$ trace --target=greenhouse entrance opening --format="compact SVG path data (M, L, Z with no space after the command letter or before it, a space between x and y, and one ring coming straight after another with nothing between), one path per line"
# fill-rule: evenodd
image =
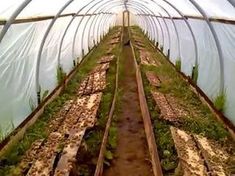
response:
M124 11L123 14L123 26L125 27L129 27L130 25L130 12L128 11Z

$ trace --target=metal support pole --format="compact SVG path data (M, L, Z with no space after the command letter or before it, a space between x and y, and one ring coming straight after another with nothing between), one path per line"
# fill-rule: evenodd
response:
M8 30L17 17L22 11L32 0L25 0L15 11L7 21L3 28L2 29L0 35L0 45L1 43L1 42Z
M220 67L220 87L219 89L221 95L224 91L224 59L220 43L217 35L215 30L208 17L204 10L203 10L197 2L193 0L189 0L197 9L203 16L213 36L215 41L216 47L218 52Z
M72 18L68 24L62 36L59 47L59 51L57 59L58 63L58 67L60 68L61 67L60 60L62 47L64 40L64 39L67 33L69 28L78 14L87 7L95 1L96 1L97 0L95 0L93 1L92 1L89 3L85 5L79 10L77 12ZM95 3L95 5L99 3L100 1L101 3L101 0Z
M169 5L176 11L177 11L178 14L182 17L190 32L191 33L194 45L195 57L195 66L199 65L198 64L198 59L199 61L198 56L198 47L196 42L196 38L194 34L191 26L188 21L185 17L183 13L173 5L173 4L166 0L162 0L165 2ZM150 0L152 1L154 0Z
M64 6L60 9L56 15L50 23L49 26L48 26L46 31L41 42L39 50L37 57L36 68L36 87L37 95L40 95L41 92L39 82L39 74L41 59L41 57L44 45L48 35L55 22L60 15L74 0L70 0L64 4ZM38 96L38 104L40 104L41 100L40 96Z

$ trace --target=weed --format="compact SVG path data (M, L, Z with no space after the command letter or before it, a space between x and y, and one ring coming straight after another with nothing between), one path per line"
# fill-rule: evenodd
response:
M197 84L198 74L198 65L197 65L193 67L192 75L192 79L195 84Z
M63 68L59 66L58 68L57 66L57 81L58 85L62 83L64 80L66 76L66 74L63 70Z
M226 111L225 110L226 96L226 94L227 93L223 92L221 94L216 97L214 101L214 105L216 108L218 110L222 112Z
M177 59L175 63L176 70L179 71L181 70L181 60L179 59Z

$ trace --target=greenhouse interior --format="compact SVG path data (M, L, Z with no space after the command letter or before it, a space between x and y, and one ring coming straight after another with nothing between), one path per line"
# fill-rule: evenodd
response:
M145 176L235 176L235 24L235 0L85 0L1 0L0 11L0 176Z

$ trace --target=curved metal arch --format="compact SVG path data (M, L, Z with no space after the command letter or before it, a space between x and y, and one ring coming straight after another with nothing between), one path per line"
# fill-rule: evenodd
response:
M141 15L138 15L136 13L136 18L138 16L137 21L138 21L138 25L139 25L143 33L144 33L143 29L145 29L145 22Z
M162 6L158 3L154 1L151 2L153 2L164 11L165 11L165 12L170 18L172 22L176 35L178 43L178 46L179 58L181 61L181 56L182 58L181 53L180 41L178 31L174 21L172 17L168 11ZM169 49L170 47L170 42L169 44ZM165 23L167 24L166 21Z
M47 37L50 32L50 31L52 28L57 19L60 15L74 0L69 0L69 1L65 3L62 7L57 13L47 28L46 32L45 32L39 48L39 49L36 62L36 69L35 73L36 77L36 86L37 96L38 104L40 104L41 98L40 94L41 92L39 82L39 74L41 57L44 45Z
M99 29L97 32L99 31L100 42L103 38L104 36L104 25L105 27L104 23L108 22L106 21L111 19L109 19L110 15L106 14L108 15L106 15L102 18L100 22Z
M80 26L84 19L84 15L81 20L80 20L78 25L74 34L72 48L72 54L74 58L76 58L75 53L75 43L78 30ZM92 9L93 11L93 8L98 4L96 4L94 5L88 9L85 13L85 15L88 14ZM102 0L98 2L101 3L104 5L106 2L104 3L102 3Z
M75 53L74 55L75 51L74 53L75 47L75 43L78 30L80 26L80 25L84 19L84 16L80 21L78 27L77 27L74 35L72 48L72 52L75 58ZM93 6L87 10L85 14L89 13L90 10L94 10L92 9L96 6ZM108 3L112 2L114 0L110 0ZM103 4L103 5L107 4L107 2L101 4Z
M100 39L100 34L99 30L100 32L100 27L103 19L101 17L99 24L98 22L97 30L95 31L98 20L99 22L98 18L97 16L97 20L96 18L94 23L93 34L92 32L93 36L96 36L96 39L97 43L95 41L94 44L97 44L98 43ZM105 6L107 7L103 7L102 10L100 8L100 11L103 11L109 10L111 8L109 6ZM123 6L123 3L121 3L117 6ZM112 9L113 6L111 6ZM97 32L97 34L94 33ZM89 35L90 37L90 34Z
M149 14L149 9L145 8L144 8L139 4L141 3L136 2L132 3L134 2L128 2L127 7L130 8L135 7L135 9L138 9L136 10L143 12L141 13ZM147 18L147 15L146 18L149 24L148 23L148 28L150 25L150 33L152 36L157 34L155 32L154 24L156 25L156 23L152 24L154 23L153 22L151 18Z
M149 11L148 13L150 14L150 18L153 22L154 24L152 25L156 27L157 26L156 22L153 17L152 15L154 15L154 12L148 8L144 5L145 8L143 8ZM157 39L159 37L158 30L153 27L154 31L155 32L157 32L153 35L156 36L157 36ZM139 6L142 7L142 4L138 2L134 1L131 3L135 2L133 3L138 3Z
M143 24L144 34L148 36L149 37L153 30L152 31L152 26L149 21L150 20L146 18L146 16L139 15L138 13L142 13L141 12L143 13L143 11L138 9L137 7L133 7L133 5L129 6L128 5L128 9L135 9L133 10L137 12L137 17L138 15L139 17L142 21Z
M17 17L22 11L26 6L27 8L27 5L33 0L25 0L15 11L10 17L7 21L2 30L0 34L0 45L1 43L1 42L8 30Z
M96 16L92 19L90 27L88 30L88 34L89 38L88 39L88 45L91 46L89 45L95 46L95 36L92 34L91 36L91 31L92 29L95 30L96 25L95 27L96 21L100 21L102 18L103 14L98 15L100 16Z
M104 26L104 24L109 18L108 14L106 17L102 18L98 26L97 35L98 38L99 36L99 40L100 42L102 38L103 40L104 34L100 34L102 33L101 30L102 29L104 28L101 26ZM123 5L121 4L120 4L121 6Z
M94 47L95 43L95 39L93 38L96 37L92 35L92 36L91 35L91 29L95 28L94 24L97 18L98 21L99 17L101 18L102 16L101 17L102 14L99 15L95 16L92 20L90 26L88 30L88 35L89 37L88 42L88 46L90 46L90 44L92 45L93 44ZM90 37L93 37L92 38L92 42L94 43L91 43L90 42Z
M153 15L155 15L153 11L151 10L146 6L138 2L134 1L131 2L131 3L136 3L134 4L139 5L137 6L143 10L143 11L147 10L150 11L146 13L148 14L149 12L151 15L152 18L151 18L154 24L152 25L154 26L158 26L157 25L153 17L152 16ZM153 35L158 36L158 31L153 27L154 31L156 31L156 34ZM142 6L146 7L143 9ZM132 4L130 4L130 1L129 3L132 7Z
M91 36L91 29L93 29L93 31L95 30L96 24L100 16L100 18L103 16L101 16L102 14L99 16L96 16L92 19L91 26L89 29L88 34L88 36ZM95 37L94 34L96 32L93 32L93 36L92 34L93 38L93 46L96 45L94 37Z
M99 39L98 41L99 36L99 32L98 32L100 25L101 22L104 17L101 16L99 20L98 16L97 19L95 19L93 31L93 33L92 33L95 38L96 35L96 40L95 45L99 43ZM97 36L95 33L97 30ZM98 27L97 24L97 22L99 22L98 25ZM96 25L97 27L96 29Z
M165 42L164 32L162 31L164 31L161 23L157 16L155 14L153 15L157 18L156 19L158 22L161 29L163 42L163 46L162 47L164 46ZM170 45L170 35L168 27L162 15L161 14L160 12L159 14L162 18L164 25L166 26L168 38L169 42L168 40L169 43L169 47ZM161 49L161 46L160 47Z
M103 18L106 18L104 17L103 17L99 19L98 15L96 19L92 19L94 20L90 23L92 24L91 26L93 26L93 24L94 22L93 32L93 36L95 37L95 31L97 22L100 21L99 24L101 24ZM100 11L99 12L103 11L107 11L108 10L114 6L113 4L108 4L110 5L104 6L100 9L96 9ZM97 30L97 36L96 34L97 39L96 39L98 43L98 37L100 36L99 31L100 28L98 27L101 25L98 25ZM88 37L88 42L89 44L89 40L91 33L91 27L89 28ZM116 6L116 7L124 4L120 3L121 2L115 2L119 4L117 5ZM93 42L95 46L95 39L94 38Z
M98 9L102 7L102 9L103 9L109 6L111 2L112 4L111 3L112 6L110 7L117 6L113 4L116 3L120 4L119 0L118 2L109 1L109 2L104 5L106 6L100 6L93 11L97 11L97 9L99 14L102 10ZM91 18L89 18L86 22L82 32L81 44L80 42L81 46L83 46L84 38L84 33L87 25ZM90 37L89 35L88 38Z
M147 9L149 8L145 6L146 8L142 8L142 4L138 2L133 1L133 2L128 1L128 4L126 3L125 5L129 5L130 7L135 6L138 10L139 11L143 11L141 12L146 13L146 10L150 11L150 9ZM155 29L154 31L154 26L151 21L150 19L146 19L149 21L150 25L150 30L149 30L154 36ZM146 22L145 20L146 28L149 28L149 25L146 24ZM134 2L134 6L133 4ZM148 12L147 13L148 15ZM156 26L156 23L155 24Z
M99 33L102 19L101 18L99 23L98 24L97 29L95 32L95 28L97 24L98 20L98 18L95 22L93 30L93 36L96 36L96 39L97 43L96 44L100 41L100 37ZM123 4L120 4L120 6L123 6ZM98 32L97 33L97 34L94 33ZM107 6L106 8L108 8Z
M159 19L158 20L158 16L157 18L154 12L144 5L145 4L140 3L140 4L150 11L154 17L156 17L156 19L159 24L161 31L162 37L163 47L165 42L164 36L164 32L162 31L164 31ZM135 0L134 2L136 2ZM160 13L160 15L161 15L161 14ZM156 23L155 22L155 24L156 24ZM169 36L169 33L168 34Z
M162 39L162 45L164 45L164 39L165 41L164 36L163 29L161 24L159 20L156 16L154 16L156 19L159 25L161 33ZM160 43L160 37L158 37L158 43ZM138 16L140 16L139 14ZM143 26L143 24L141 25ZM145 27L141 27L143 28ZM139 19L139 18L138 17L138 19ZM142 19L141 18L141 20L142 20ZM143 23L143 22L142 21L142 23Z
M167 31L168 39L169 46L168 51L168 53L171 45L171 39L169 29L167 24L164 18L163 19L163 15L159 12L157 12L160 16L162 19ZM159 24L161 24L159 20L158 20L159 22ZM158 18L157 16L156 19L159 19ZM163 35L164 37L164 32ZM164 48L164 43L163 46ZM142 3L142 5L143 5L143 4Z
M102 36L101 35L101 31L100 33L101 29L101 26L104 26L100 24L104 23L102 22L105 21L108 17L109 16L104 14L103 13L102 18L99 18L101 19L96 21L99 21L98 26L96 31L97 33L96 37L97 39L96 38L97 42L98 44L101 40Z
M94 23L92 26L94 25L93 29L93 33L92 33L94 37L93 42L93 43L95 46L98 42L98 40L97 38L95 42L95 31L97 24L98 21L102 20L101 19L99 20L99 18L103 18L102 17L102 16L96 16L96 18L92 20L94 21L91 23ZM90 28L89 31L89 37L91 34L91 29L93 28ZM101 13L101 15L102 15L102 14ZM97 27L97 29L98 29L98 28ZM97 37L97 36L96 35L96 37ZM97 40L97 43L96 42Z
M199 61L198 54L198 48L195 35L194 34L191 26L188 21L185 17L183 13L184 12L182 12L171 3L167 0L161 0L166 3L170 6L182 17L190 32L193 40L194 45L195 57L195 66L199 65L198 64L198 59ZM154 0L150 0L152 1Z
M142 18L144 19L143 22L144 22L146 27L145 26L146 30L146 33L148 36L151 41L154 35L155 36L157 35L156 32L155 26L156 24L152 18L148 18L150 17L147 15L145 16L139 15L141 19ZM144 11L141 9L139 10L138 11L138 12L141 11L142 13L146 13L146 11ZM129 6L127 7L129 8L133 8L133 4ZM138 7L140 6L134 6L135 8L139 9Z
M224 59L222 50L221 45L219 41L218 37L213 25L212 24L209 19L206 13L197 2L193 0L189 0L193 6L197 9L204 18L211 32L215 42L218 53L220 66L220 86L219 91L221 95L224 91Z
M63 42L69 28L74 21L78 14L83 10L90 5L95 2L94 6L95 5L96 5L101 2L103 1L101 0L99 0L97 3L96 0L94 0L85 5L80 9L76 12L76 13L72 18L68 24L62 36L59 47L59 51L57 59L59 69L61 66L60 61L61 53Z

